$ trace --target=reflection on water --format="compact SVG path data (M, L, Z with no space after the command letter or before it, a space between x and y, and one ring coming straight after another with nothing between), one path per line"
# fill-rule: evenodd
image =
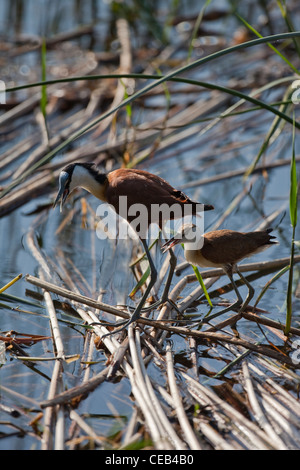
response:
M62 2L58 0L28 0L25 2L22 0L3 0L0 6L1 30L11 37L18 35L43 36L48 37L54 34L62 33L81 25L96 23L101 19L102 24L108 23L110 16L110 11L109 2L89 0L66 0Z

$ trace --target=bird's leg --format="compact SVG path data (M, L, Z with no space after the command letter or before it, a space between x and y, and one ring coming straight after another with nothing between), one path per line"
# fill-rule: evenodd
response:
M167 301L170 288L174 272L176 267L177 261L177 259L172 249L171 248L168 250L170 255L170 260L169 262L170 266L168 275L167 280L165 284L164 290L161 299L161 303L163 303Z
M134 311L130 319L125 322L124 321L117 323L112 326L122 325L122 327L115 330L104 335L102 338L121 331L128 327L128 326L139 318L143 307L149 295L151 290L155 283L157 278L157 272L150 253L149 249L145 240L141 239L143 245L149 262L150 268L150 281L138 305Z
M230 265L223 268L225 272L229 278L232 286L237 296L237 298L235 302L231 304L227 307L217 312L207 316L200 320L198 323L199 324L207 323L213 319L233 309L240 307L240 306L243 302L243 300L236 284L233 277L233 267Z
M233 288L237 296L237 297L236 301L227 307L216 313L204 318L203 322L211 321L210 320L231 310L238 307L242 304L243 300L240 294L237 286L234 280L233 275L233 270L232 266L228 266L223 269L229 278Z
M177 259L172 249L169 249L170 259L170 263L169 261L170 266L168 275L163 292L161 299L158 301L149 306L150 307L143 308L143 311L148 311L153 309L166 302L170 302L172 306L177 310L177 306L168 297L169 292L173 276L176 267L177 261Z
M228 270L227 268L226 273L228 276L234 289L237 296L237 299L235 303L233 304L232 304L231 308L240 306L242 304L243 300L241 296L237 286L234 280L233 275L232 269L231 269Z
M253 297L255 292L254 288L252 286L248 280L244 277L237 267L236 266L236 271L240 277L247 286L248 288L248 294L240 309L240 312L242 312L247 306Z

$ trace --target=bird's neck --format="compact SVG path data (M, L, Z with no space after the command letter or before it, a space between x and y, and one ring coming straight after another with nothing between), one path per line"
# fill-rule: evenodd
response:
M197 241L193 241L185 240L184 243L184 248L185 252L191 252L198 251L202 248L204 240L203 237L200 237Z
M81 183L81 186L96 197L102 201L106 201L106 195L105 197L106 187L106 183L102 184L95 180L91 179L91 180L84 182L86 183Z
M106 201L106 195L105 197L107 182L107 178L105 174L100 174L95 175L89 172L86 168L82 167L77 167L73 175L73 181L74 187L79 186L86 190L102 201Z
M201 267L206 267L208 266L207 261L203 256L201 252L202 244L200 243L201 246L197 247L199 248L195 248L195 244L194 244L190 242L186 242L188 243L184 243L184 250L186 261L193 265L197 265Z
M184 243L184 249L185 257L188 258L193 257L195 251L198 251L192 243Z

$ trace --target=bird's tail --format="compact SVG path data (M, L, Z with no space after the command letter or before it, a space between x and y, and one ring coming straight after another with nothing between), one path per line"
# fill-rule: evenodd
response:
M213 205L199 203L191 200L185 193L179 190L175 190L174 189L173 194L179 203L186 204L191 204L193 208L194 214L196 214L199 210L199 205L203 206L203 211L215 210Z
M270 228L265 231L266 235L267 233L267 238L266 244L278 244L278 241L276 240L276 236L270 235L268 235L270 233L273 231L273 228Z

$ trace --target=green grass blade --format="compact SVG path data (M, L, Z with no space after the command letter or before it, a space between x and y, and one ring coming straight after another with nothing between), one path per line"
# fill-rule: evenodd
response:
M297 198L298 194L297 173L296 165L295 148L295 129L293 126L293 148L291 165L290 178L290 217L292 225L295 228L297 224Z
M144 284L149 276L151 271L150 266L148 266L148 267L138 282L132 290L129 295L130 298L132 298L136 293Z
M255 308L258 304L263 296L272 284L290 269L290 265L289 265L287 266L286 266L273 276L265 285L262 289L255 302L254 307Z
M204 283L201 275L197 267L192 265L192 267L197 278L201 286L205 296L210 306L213 307L213 305L210 298Z
M130 298L134 296L136 293L146 281L149 276L151 272L150 265L149 265L144 273L138 282L132 290L129 295ZM147 255L144 251L143 254L132 263L130 264L130 268L133 268L136 264L140 263L143 259L147 259ZM149 252L151 250L154 245L158 242L159 236L150 244L149 248Z
M126 105L126 113L129 120L131 120L132 116L132 108L131 104L127 104L129 105ZM124 100L128 99L129 97L127 90L126 84L121 79L120 81L122 85L124 88Z
M203 18L204 13L206 8L208 7L211 2L211 0L206 0L205 4L204 4L199 13L194 26L191 39L189 48L188 53L188 60L189 60L192 54L193 49L193 45L194 41L197 36L198 31Z
M0 197L3 197L26 178L43 165L48 162L59 152L64 149L75 140L97 125L103 120L120 109L126 106L133 101L168 80L175 78L175 77L192 69L235 51L262 44L272 41L277 41L288 38L300 36L300 32L284 33L256 39L221 50L186 65L170 72L163 77L159 77L120 103L120 104L106 112L85 126L80 130L74 133L62 143L49 152L29 169L19 178L9 185L6 189L1 192ZM235 96L242 96L257 105L258 104L276 114L281 115L285 119L290 122L290 118L274 108L263 103L258 100L255 100L235 91ZM211 87L215 89L221 88L215 85ZM297 128L300 128L300 124L296 123ZM211 88L207 83L206 88Z
M274 134L280 124L282 119L278 116L276 116L273 121L267 134L262 144L257 156L248 168L246 172L245 171L244 179L248 178L252 173L259 162L260 159L267 149ZM280 105L279 109L281 112L285 112L288 107L288 104L286 104L286 99L290 96L291 92L289 87L286 92L283 99L284 104ZM277 136L278 138L278 133Z
M284 332L286 336L289 334L291 326L292 314L292 298L293 276L294 261L295 241L295 233L297 222L297 201L298 191L297 176L295 156L295 127L293 127L293 141L292 143L293 147L291 164L290 181L290 216L292 227L292 240L291 244L290 267L287 292L287 302L286 321L285 328Z
M16 282L22 278L22 274L18 274L20 275L17 275L14 279L10 281L5 285L0 288L0 294L4 292L6 290Z
M293 227L292 243L291 245L290 266L288 283L286 304L287 306L286 317L286 321L284 333L287 337L289 334L291 326L292 314L292 293L293 281L294 253L295 246L294 243L295 232L295 228Z
M285 77L274 81L256 90L249 95L230 88L210 83L181 77L177 77L165 78L168 76L162 76L142 74L105 74L103 75L76 77L65 79L61 79L44 82L37 82L33 84L19 86L7 89L6 92L10 92L32 87L33 86L41 86L44 84L50 85L49 84L69 82L80 80L86 80L90 79L94 80L99 79L115 78L119 79L124 78L132 78L149 80L150 79L155 80L160 83L162 78L168 80L206 88L223 92L239 98L241 99L240 102L234 104L230 109L230 110L234 109L247 101L255 105L259 109L265 109L282 118L291 124L293 124L293 120L288 116L275 108L274 105L269 105L256 98L255 100L254 96L275 86L291 81L295 80L294 76ZM98 118L92 123L88 125L88 129L84 128L83 133L90 129L99 122L129 103L139 96L140 96L140 92L137 92L138 96L132 95L126 99L119 105ZM222 118L227 115L227 110L219 116ZM295 126L300 130L300 124L295 121Z
M295 29L293 23L287 10L287 5L281 0L277 0L277 4L278 4L280 10L286 24L290 32L291 31L295 31ZM293 41L299 57L300 57L300 52L299 41L293 38Z
M59 152L67 147L71 143L97 125L102 121L123 107L126 106L137 98L141 96L143 90L149 91L148 86L145 86L142 90L135 93L111 110L106 112L78 131L77 131L34 164L19 178L12 183L0 193L0 198L4 197L9 192L26 178L43 165L47 163ZM269 111L292 124L294 122L291 118L275 108L261 101L236 90L232 90L226 87L199 81L187 79L181 79L180 81L191 84L204 87L210 89L222 91L232 95L238 97L242 100L248 101L261 108ZM154 77L157 81L150 87L153 88L158 83L163 83L161 77ZM300 124L295 121L295 126L300 130ZM167 76L163 76L163 81L168 80ZM171 77L170 80L178 81ZM223 117L224 113L220 116Z
M288 65L295 73L299 75L300 73L296 67L276 48L270 43L268 41L268 46ZM249 29L257 36L260 38L264 38L263 37L254 27L250 25L247 21L237 14L236 15L245 26Z

